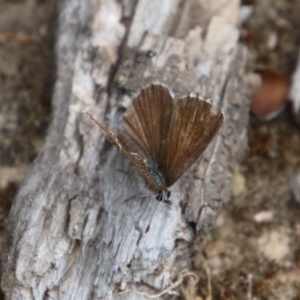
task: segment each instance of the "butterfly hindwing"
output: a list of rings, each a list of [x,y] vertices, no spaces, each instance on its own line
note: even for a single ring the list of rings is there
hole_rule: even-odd
[[[216,113],[212,111],[212,105],[205,101],[194,97],[187,97],[176,100],[173,110],[164,159],[164,173],[167,186],[171,186],[198,158],[208,145],[215,135],[223,122],[223,116],[222,112]]]

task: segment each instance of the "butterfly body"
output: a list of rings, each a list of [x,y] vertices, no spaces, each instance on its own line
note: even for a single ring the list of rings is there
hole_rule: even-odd
[[[146,159],[143,159],[138,153],[132,152],[128,153],[126,148],[122,147],[122,149],[119,148],[125,157],[127,157],[131,162],[134,168],[140,176],[144,179],[146,186],[156,194],[156,198],[158,201],[169,202],[168,200],[170,193],[167,188],[164,176],[153,164]],[[114,138],[114,145],[116,140]]]
[[[87,114],[99,127],[106,136],[132,164],[136,171],[144,180],[148,188],[157,194],[156,199],[159,201],[169,202],[170,193],[167,188],[173,184],[198,158],[216,134],[223,122],[223,113],[212,111],[212,105],[201,99],[194,97],[187,97],[178,99],[174,99],[166,87],[159,85],[152,85],[142,90],[142,91],[133,101],[133,103],[124,116],[122,129],[119,133],[115,133],[102,124],[96,121],[91,115]]]
[[[153,183],[155,187],[156,188],[152,188],[157,195],[156,198],[158,201],[169,202],[168,199],[170,197],[170,193],[167,188],[166,184],[165,179],[162,173],[157,170],[157,168],[156,168],[146,160],[144,160],[144,164],[150,176],[150,178],[149,178]]]
[[[159,190],[167,186],[166,185],[163,175],[151,164],[146,160],[144,160],[144,164],[155,185]]]

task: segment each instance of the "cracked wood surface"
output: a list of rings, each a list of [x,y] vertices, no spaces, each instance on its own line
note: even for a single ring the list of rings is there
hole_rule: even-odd
[[[237,18],[238,1],[215,1],[213,8],[204,1],[143,1],[131,2],[105,1],[101,2],[72,0],[59,3],[59,26],[57,36],[57,77],[53,97],[53,119],[44,146],[21,187],[10,214],[8,241],[2,260],[3,271],[2,286],[8,299],[146,299],[140,292],[153,293],[166,287],[185,268],[192,268],[190,258],[193,247],[212,227],[217,213],[229,199],[231,187],[231,174],[247,148],[246,129],[248,114],[248,102],[255,80],[247,72],[249,57],[246,50],[238,44]],[[198,162],[172,187],[172,205],[157,203],[153,194],[145,188],[142,181],[132,170],[131,166],[104,137],[95,125],[85,118],[83,112],[87,111],[113,129],[117,129],[123,112],[140,89],[150,83],[159,83],[169,86],[177,97],[191,92],[207,98],[225,113],[225,122],[218,136],[209,146]],[[151,221],[150,232],[144,232]]]

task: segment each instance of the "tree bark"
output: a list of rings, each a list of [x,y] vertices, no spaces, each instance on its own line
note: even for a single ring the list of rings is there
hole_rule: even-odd
[[[66,0],[60,2],[57,41],[57,78],[53,98],[53,120],[48,133],[45,144],[20,190],[11,211],[9,221],[9,234],[6,251],[2,256],[2,287],[7,299],[147,299],[142,293],[153,294],[166,288],[184,268],[192,269],[191,253],[204,235],[212,228],[216,215],[230,197],[232,171],[243,156],[247,147],[246,130],[248,115],[248,101],[256,78],[248,73],[249,56],[246,49],[239,45],[237,23],[238,1],[214,1],[214,7],[207,1],[142,0],[138,1],[90,1]],[[205,97],[224,112],[225,122],[219,134],[209,146],[201,158],[172,188],[172,205],[156,202],[152,193],[146,189],[127,161],[104,137],[97,127],[82,114],[87,111],[111,128],[117,129],[124,110],[130,105],[132,97],[150,83],[160,83],[170,87],[176,96],[184,96],[191,92]],[[150,223],[149,232],[145,232]]]

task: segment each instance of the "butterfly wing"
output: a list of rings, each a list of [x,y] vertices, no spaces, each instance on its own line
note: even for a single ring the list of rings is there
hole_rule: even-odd
[[[162,172],[165,174],[166,185],[171,186],[198,158],[205,149],[216,134],[223,122],[224,118],[222,112],[216,113],[212,111],[212,105],[205,101],[194,97],[186,97],[176,101],[174,105],[168,137],[166,150],[164,154],[164,167]]]
[[[93,116],[92,117],[89,113],[85,114],[95,123],[96,123],[99,128],[105,135],[107,139],[117,147],[120,151],[132,164],[134,168],[137,172],[144,180],[149,189],[150,189],[157,194],[160,192],[160,187],[156,183],[152,176],[143,159],[138,153],[130,151],[126,141],[123,139],[122,135],[118,135],[109,129],[104,125],[95,120]]]
[[[140,91],[142,92],[133,100],[132,105],[126,113],[123,119],[123,130],[121,134],[125,139],[132,149],[148,159],[154,165],[159,166],[163,157],[162,152],[166,145],[169,127],[174,103],[168,89],[160,85],[152,85]]]

